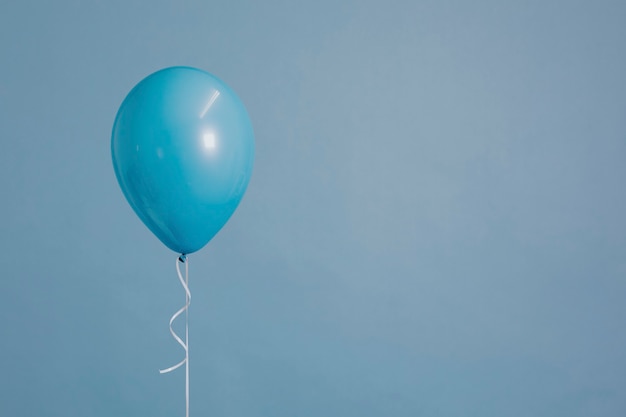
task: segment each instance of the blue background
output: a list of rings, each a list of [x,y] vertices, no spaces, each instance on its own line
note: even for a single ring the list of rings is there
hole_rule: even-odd
[[[191,416],[568,416],[622,416],[626,415],[626,83],[626,4],[621,1],[589,1],[243,2],[127,1],[2,2],[0,9],[0,191],[0,321],[0,416],[175,416],[184,414],[184,375],[156,372],[180,360],[183,353],[166,331],[168,318],[185,300],[174,271],[175,255],[155,238],[131,211],[116,183],[110,156],[110,132],[118,106],[133,85],[151,72],[170,65],[192,65],[216,74],[236,91],[248,109],[256,134],[256,162],[249,189],[234,217],[209,245],[191,258]]]

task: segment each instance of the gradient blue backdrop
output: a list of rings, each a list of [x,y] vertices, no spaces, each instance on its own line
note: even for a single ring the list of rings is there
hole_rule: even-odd
[[[167,320],[185,299],[173,270],[175,257],[145,228],[126,203],[116,183],[110,156],[110,132],[118,106],[134,84],[154,70],[173,65],[193,65],[218,75],[236,91],[248,108],[256,132],[257,158],[248,192],[229,224],[204,250],[191,257],[191,416],[301,417],[438,416],[616,416],[626,416],[626,4],[622,1],[314,1],[214,2],[118,1],[4,1],[0,6],[0,269],[0,360],[0,415],[16,417],[183,416],[184,374],[159,375],[157,370],[181,359],[182,351],[168,335]]]

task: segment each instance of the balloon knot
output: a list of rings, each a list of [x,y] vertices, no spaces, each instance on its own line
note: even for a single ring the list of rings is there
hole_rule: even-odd
[[[179,262],[184,263],[186,262],[187,256],[185,254],[181,254],[178,259]]]

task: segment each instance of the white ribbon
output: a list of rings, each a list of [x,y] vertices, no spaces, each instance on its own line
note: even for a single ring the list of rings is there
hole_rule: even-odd
[[[186,399],[186,417],[189,417],[189,355],[188,332],[188,310],[191,300],[191,296],[188,284],[188,262],[187,258],[184,254],[176,259],[176,268],[180,282],[184,288],[186,295],[186,304],[180,309],[170,318],[169,325],[170,332],[176,341],[182,346],[185,351],[185,358],[177,364],[166,369],[160,370],[158,371],[162,374],[170,372],[180,367],[185,363],[186,379],[185,387]],[[172,325],[175,319],[184,312],[185,314],[185,342],[173,331]],[[183,278],[180,268],[179,263],[185,263],[185,277]]]

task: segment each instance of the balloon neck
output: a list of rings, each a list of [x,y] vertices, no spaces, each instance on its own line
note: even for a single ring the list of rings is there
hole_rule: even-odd
[[[179,262],[184,263],[186,262],[187,258],[186,253],[185,255],[184,253],[180,255],[178,259]]]

